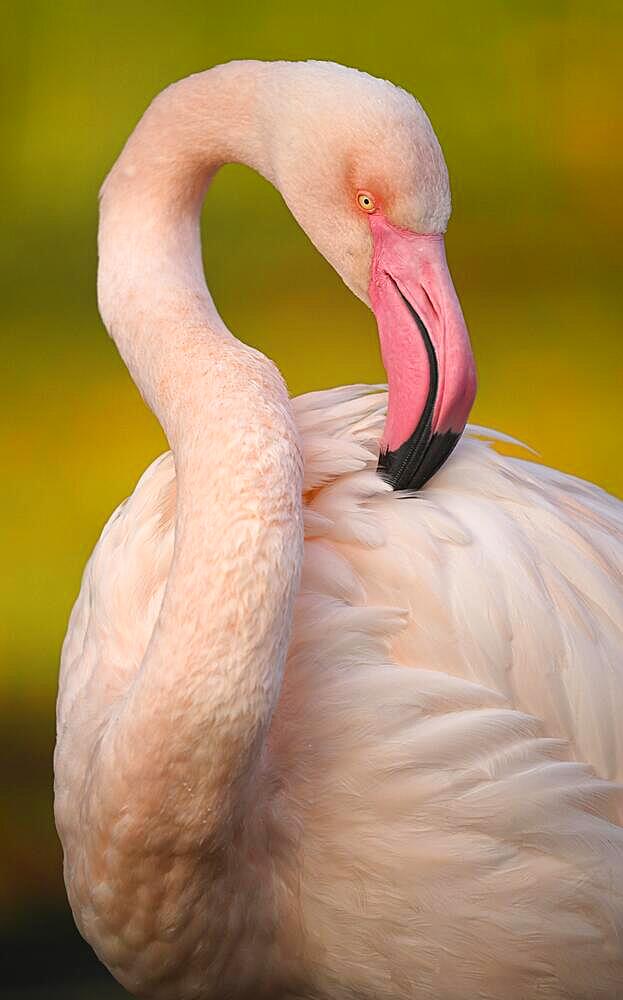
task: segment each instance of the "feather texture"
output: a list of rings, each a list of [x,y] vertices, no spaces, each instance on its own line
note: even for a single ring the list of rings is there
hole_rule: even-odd
[[[296,907],[310,996],[401,998],[421,998],[614,997],[623,973],[623,836],[618,785],[623,773],[621,632],[622,612],[616,581],[621,563],[621,510],[599,490],[575,479],[495,452],[488,443],[468,436],[426,488],[417,496],[393,494],[375,474],[378,433],[384,419],[385,395],[360,386],[301,396],[293,401],[305,458],[307,536],[304,566],[284,684],[270,734],[271,822],[289,847],[274,876],[288,887],[297,871]],[[108,523],[85,572],[63,653],[59,732],[96,671],[99,697],[114,705],[139,667],[162,601],[172,553],[176,488],[173,461],[168,453],[153,463]]]
[[[173,452],[154,462],[105,528],[84,573],[63,649],[58,706],[55,805],[69,899],[80,930],[128,991],[158,1000],[619,1000],[623,984],[622,634],[622,506],[593,486],[529,462],[502,456],[488,443],[510,439],[475,426],[423,489],[396,492],[376,473],[380,446],[396,459],[392,482],[416,485],[449,453],[465,423],[476,385],[468,334],[445,261],[442,237],[450,211],[448,175],[438,141],[420,104],[387,82],[332,64],[240,62],[214,68],[174,84],[154,100],[129,139],[103,187],[99,231],[98,299],[101,314],[136,384],[162,425]],[[199,233],[200,202],[217,168],[229,161],[247,164],[273,182],[312,242],[376,314],[392,405],[382,387],[352,386],[290,399],[275,365],[227,331],[204,281]]]

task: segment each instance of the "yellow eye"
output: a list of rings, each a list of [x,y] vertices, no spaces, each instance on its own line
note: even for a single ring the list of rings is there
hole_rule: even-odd
[[[357,201],[360,208],[364,211],[368,213],[374,212],[376,207],[374,199],[371,194],[365,191],[360,191],[357,196]]]

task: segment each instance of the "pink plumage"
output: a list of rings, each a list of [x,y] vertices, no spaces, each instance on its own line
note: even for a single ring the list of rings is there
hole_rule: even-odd
[[[445,164],[427,117],[414,99],[386,82],[330,64],[242,63],[191,76],[157,98],[136,129],[103,188],[100,234],[99,308],[131,373],[167,433],[172,450],[154,462],[106,526],[87,566],[65,639],[59,688],[55,805],[69,897],[79,929],[126,988],[140,996],[174,1000],[314,998],[318,1000],[617,1000],[623,980],[623,831],[619,784],[623,776],[622,505],[596,487],[555,471],[499,454],[488,440],[504,436],[469,427],[446,463],[420,490],[397,491],[376,470],[389,402],[380,387],[352,386],[290,399],[273,363],[233,338],[217,313],[202,276],[197,218],[209,178],[223,161],[244,161],[274,182],[311,238],[358,295],[367,299],[376,222],[356,204],[361,190],[372,193],[393,227],[434,236],[444,230],[450,209]],[[468,342],[462,340],[452,385],[470,385]],[[427,325],[464,337],[457,317],[445,326],[433,301]],[[468,410],[458,403],[454,411],[461,431]]]

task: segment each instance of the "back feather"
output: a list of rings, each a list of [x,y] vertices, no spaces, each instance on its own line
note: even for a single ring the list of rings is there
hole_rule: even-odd
[[[293,401],[305,456],[305,563],[283,690],[270,735],[271,817],[290,848],[275,863],[275,880],[296,894],[306,981],[316,983],[313,996],[399,998],[418,996],[419,1000],[615,998],[623,980],[623,834],[618,782],[623,776],[623,696],[621,571],[623,550],[623,506],[595,487],[542,466],[500,454],[469,430],[447,463],[418,494],[394,493],[375,473],[387,396],[377,387],[355,386],[300,396]],[[87,567],[63,652],[59,726],[61,730],[87,684],[111,707],[123,695],[139,667],[159,611],[173,550],[176,473],[169,453],[150,465],[131,496],[110,519]]]

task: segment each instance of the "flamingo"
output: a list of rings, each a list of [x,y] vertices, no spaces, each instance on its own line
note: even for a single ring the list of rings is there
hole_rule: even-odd
[[[393,84],[335,64],[238,61],[175,83],[154,99],[102,187],[99,237],[98,308],[134,380],[167,435],[171,450],[154,462],[106,525],[87,565],[64,643],[58,697],[54,801],[68,895],[78,928],[117,979],[136,996],[175,1000],[238,998],[358,1000],[605,1000],[623,996],[623,727],[621,564],[623,505],[588,482],[495,451],[495,433],[465,426],[477,386],[469,338],[444,257],[443,235],[450,212],[448,177],[440,146],[420,104]],[[250,166],[274,184],[313,243],[376,316],[389,390],[359,385],[290,398],[275,364],[231,335],[216,310],[203,276],[198,221],[203,198],[216,169],[232,160]]]

